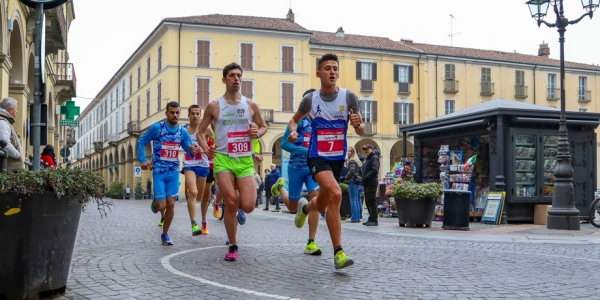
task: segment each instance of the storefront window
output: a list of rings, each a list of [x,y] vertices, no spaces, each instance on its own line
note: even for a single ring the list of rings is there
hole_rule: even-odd
[[[515,179],[516,184],[515,193],[517,197],[533,197],[537,196],[536,181],[536,135],[516,135],[515,139],[516,153]]]
[[[556,165],[557,146],[558,142],[558,136],[544,136],[543,143],[544,141],[544,181],[543,196],[553,196],[554,184],[555,177],[553,173]]]

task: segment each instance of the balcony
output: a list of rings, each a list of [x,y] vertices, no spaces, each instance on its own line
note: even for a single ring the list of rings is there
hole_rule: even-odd
[[[133,136],[139,136],[141,135],[140,128],[140,122],[138,121],[130,121],[127,125],[127,131],[128,135]]]
[[[76,97],[76,76],[73,64],[72,63],[68,63],[54,62],[55,70],[56,90],[59,104],[61,104],[65,101]]]
[[[528,97],[528,86],[520,85],[515,85],[515,98],[521,98],[523,99]]]
[[[444,93],[458,93],[459,89],[459,83],[457,80],[451,79],[448,79],[444,80]]]
[[[591,91],[583,89],[579,89],[579,93],[578,101],[581,102],[591,102]]]
[[[94,151],[97,153],[102,153],[103,151],[103,142],[101,141],[95,141],[97,142],[93,142],[94,147]]]
[[[260,109],[261,113],[262,116],[265,121],[265,122],[270,123],[274,121],[274,110],[272,109]]]
[[[69,128],[69,129],[66,130],[66,144],[68,148],[70,148],[74,146],[76,144],[75,133],[74,129]]]
[[[119,139],[119,135],[117,133],[113,133],[108,135],[107,140],[109,145],[117,147]]]
[[[374,136],[372,135],[377,135],[377,123],[369,123],[365,122],[365,135]]]
[[[75,159],[79,160],[84,158],[84,154],[82,153],[78,153],[76,154],[75,155]]]
[[[485,96],[490,96],[494,95],[494,83],[488,82],[482,82],[481,85],[481,90],[480,95]]]
[[[62,5],[52,9],[45,11],[45,22],[46,26],[45,39],[45,51],[47,55],[52,54],[57,54],[59,50],[65,50],[67,46],[67,36],[68,30],[65,16],[65,12]]]
[[[559,100],[561,96],[561,90],[557,88],[548,88],[547,91],[547,100]]]
[[[85,149],[84,152],[84,156],[87,158],[91,157],[92,153],[90,149]]]
[[[410,84],[407,82],[399,82],[398,85],[398,94],[410,94]]]
[[[372,80],[361,80],[360,89],[361,92],[372,92],[373,90],[373,85],[374,85]]]

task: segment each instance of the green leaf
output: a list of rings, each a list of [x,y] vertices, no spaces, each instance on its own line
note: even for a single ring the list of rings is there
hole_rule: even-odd
[[[405,198],[415,200],[419,200],[424,199],[436,201],[443,193],[443,185],[440,183],[405,183],[401,184],[395,185],[393,189],[392,194],[395,198]]]

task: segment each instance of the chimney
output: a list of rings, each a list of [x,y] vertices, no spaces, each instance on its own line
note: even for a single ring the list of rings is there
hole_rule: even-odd
[[[401,43],[408,44],[413,44],[413,40],[407,39],[401,39],[401,41],[400,39]]]
[[[344,31],[342,27],[339,27],[336,32],[335,35],[337,38],[344,39]]]
[[[539,56],[543,57],[548,58],[550,53],[550,49],[547,43],[543,42],[543,43],[539,45],[538,53],[538,57]]]
[[[295,17],[293,12],[291,8],[290,8],[286,16],[286,19],[291,22],[295,22]]]

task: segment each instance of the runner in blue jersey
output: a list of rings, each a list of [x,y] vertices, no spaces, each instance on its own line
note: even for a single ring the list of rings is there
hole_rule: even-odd
[[[146,132],[139,139],[137,143],[137,154],[143,170],[151,169],[153,174],[154,190],[154,198],[151,205],[151,209],[155,214],[159,211],[164,212],[164,221],[163,232],[161,239],[163,245],[174,245],[168,235],[168,230],[173,219],[175,198],[179,190],[179,147],[183,148],[187,155],[194,157],[196,153],[202,150],[196,145],[192,145],[188,132],[178,125],[178,121],[180,113],[180,106],[178,102],[171,101],[167,104],[165,113],[166,115],[166,120],[151,125]],[[151,140],[153,145],[152,163],[147,161],[144,151],[145,147]]]
[[[295,131],[298,133],[298,138],[295,143],[288,142],[288,137],[290,133],[289,126],[286,129],[281,142],[281,148],[290,153],[290,157],[288,165],[288,174],[289,192],[284,188],[285,179],[280,177],[271,189],[273,197],[281,196],[283,202],[284,202],[290,213],[296,214],[298,208],[298,204],[301,199],[306,200],[302,196],[303,184],[309,194],[309,199],[316,197],[318,193],[318,185],[314,180],[307,163],[308,149],[312,132],[312,121],[305,116],[298,124]],[[305,248],[304,254],[315,255],[321,255],[322,251],[316,244],[314,240],[316,235],[319,217],[319,212],[315,210],[311,212],[308,219],[309,227],[309,236],[307,244]],[[310,89],[305,92],[303,96],[314,93],[315,89]]]
[[[317,74],[321,82],[321,89],[303,97],[297,111],[289,123],[289,129],[296,129],[299,123],[307,114],[313,119],[307,162],[309,168],[321,191],[309,202],[304,199],[300,201],[294,224],[299,228],[303,226],[309,213],[316,211],[322,212],[327,210],[326,219],[334,251],[334,265],[336,269],[344,268],[353,264],[353,259],[346,255],[342,248],[341,237],[341,221],[339,212],[342,195],[338,182],[346,158],[348,122],[352,125],[358,135],[364,135],[364,128],[356,95],[352,92],[337,86],[337,80],[339,76],[339,69],[338,59],[335,54],[325,54],[317,62]],[[294,143],[298,140],[299,134],[296,130],[292,130],[288,138],[289,142]]]

